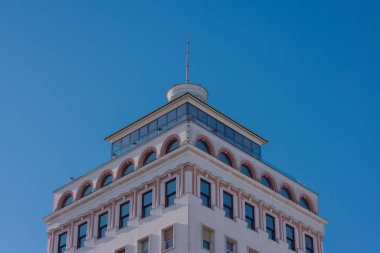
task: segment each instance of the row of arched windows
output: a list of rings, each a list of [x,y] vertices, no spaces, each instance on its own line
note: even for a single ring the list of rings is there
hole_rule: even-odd
[[[121,164],[118,175],[117,175],[116,179],[123,177],[133,172],[135,168],[133,160],[128,159],[123,163]],[[171,152],[180,147],[180,142],[179,137],[175,136],[176,137],[171,137],[165,142],[163,151],[163,155]],[[141,166],[138,167],[144,166],[152,162],[157,159],[157,152],[152,147],[146,151],[144,153],[141,157],[140,162]],[[97,184],[96,190],[100,189],[110,184],[115,180],[111,171],[107,171],[100,176],[99,184]],[[76,197],[76,200],[80,199],[87,196],[93,192],[93,187],[91,182],[85,182],[80,188]],[[62,199],[58,205],[58,210],[71,204],[74,200],[72,192],[67,192],[69,193],[64,194]]]
[[[277,192],[286,198],[294,202],[297,202],[297,199],[290,186],[286,184],[281,186],[280,190],[278,192],[276,184],[272,176],[270,176],[267,172],[262,175],[261,178],[257,178],[257,177],[252,165],[247,161],[243,161],[238,169],[243,174],[253,179],[258,181],[265,186]],[[210,142],[203,136],[197,139],[195,146],[205,152],[215,157],[214,149]],[[221,149],[221,150],[217,156],[219,160],[228,165],[234,168],[237,168],[235,159],[231,153],[225,149]],[[299,199],[298,204],[304,208],[310,211],[315,212],[315,211],[308,197],[302,195]]]
[[[265,186],[277,192],[286,198],[292,201],[297,202],[295,195],[289,185],[282,185],[278,192],[274,179],[267,173],[263,174],[259,180],[252,165],[247,161],[243,161],[238,169],[243,174],[253,179],[258,181]],[[166,142],[165,142],[161,151],[161,156],[171,152],[180,147],[180,138],[176,135],[168,138]],[[144,166],[152,162],[157,159],[157,153],[155,148],[150,148],[144,152],[140,159],[138,168]],[[122,163],[115,178],[118,179],[133,172],[135,169],[134,163],[132,159],[128,159]],[[195,146],[207,153],[215,157],[214,149],[210,142],[203,136],[200,136],[196,141]],[[222,148],[217,157],[222,162],[234,168],[237,168],[235,160],[231,152]],[[115,180],[111,171],[107,171],[101,175],[96,186],[95,190],[100,189],[110,184]],[[76,200],[80,199],[92,193],[93,189],[91,182],[85,182],[80,188],[77,195]],[[60,203],[58,203],[58,209],[62,208],[69,205],[74,202],[73,194],[70,192],[65,194]],[[310,200],[305,196],[301,196],[298,202],[301,206],[313,212],[315,212]]]

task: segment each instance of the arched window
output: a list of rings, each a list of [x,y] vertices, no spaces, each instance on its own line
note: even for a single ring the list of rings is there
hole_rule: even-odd
[[[274,188],[273,184],[270,179],[266,176],[263,176],[260,181],[261,183],[262,184],[267,187],[273,190],[274,190]]]
[[[172,140],[167,146],[165,152],[165,154],[169,153],[180,147],[180,142],[176,139]]]
[[[197,147],[203,151],[209,154],[211,154],[211,151],[209,146],[206,142],[202,140],[198,140],[196,143],[196,147]]]
[[[100,187],[101,188],[102,188],[112,183],[113,182],[113,178],[111,174],[107,174],[107,176],[106,174],[102,180]]]
[[[73,198],[71,194],[70,194],[66,196],[62,203],[61,208],[65,207],[73,203]]]
[[[228,165],[232,167],[233,165],[231,158],[225,153],[221,152],[220,154],[219,152],[219,160]]]
[[[312,211],[311,205],[309,203],[304,197],[302,197],[299,202],[300,206],[301,206],[306,209],[310,211]]]
[[[282,187],[280,193],[281,195],[290,200],[293,200],[292,194],[290,193],[289,189],[285,188],[287,187]]]
[[[146,165],[154,161],[155,159],[156,161],[156,152],[152,151],[148,154],[147,154],[145,158],[144,157],[143,165]]]
[[[86,186],[85,186],[81,193],[80,199],[81,198],[82,198],[92,193],[93,190],[91,185],[90,184]]]
[[[240,172],[247,176],[251,178],[253,178],[253,176],[251,170],[248,166],[243,164],[240,168]]]
[[[125,176],[129,174],[134,171],[134,167],[133,163],[129,163],[125,165],[122,170],[121,177]]]

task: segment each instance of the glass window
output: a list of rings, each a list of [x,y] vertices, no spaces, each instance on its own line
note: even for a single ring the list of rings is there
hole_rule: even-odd
[[[138,143],[139,134],[139,130],[135,130],[135,131],[131,133],[131,142],[134,146],[135,145]]]
[[[164,127],[167,123],[166,115],[167,116],[166,114],[164,115],[159,118],[158,119],[158,130],[160,130],[160,131],[165,129],[165,127]]]
[[[128,135],[122,138],[122,146],[123,148],[128,147],[129,147],[131,143],[130,140],[130,135]]]
[[[242,165],[240,168],[240,172],[247,176],[251,178],[253,178],[253,176],[250,169],[247,165]]]
[[[286,227],[286,239],[288,244],[288,248],[291,250],[295,251],[295,235],[294,228],[291,226],[287,224]]]
[[[187,103],[183,104],[177,108],[177,117],[179,117],[183,115],[185,115],[187,110],[186,111],[187,104],[185,104]]]
[[[112,147],[112,153],[118,152],[121,148],[121,142],[122,144],[121,140],[117,140],[119,141],[113,142]]]
[[[98,239],[105,237],[105,234],[107,230],[108,224],[108,212],[102,213],[104,214],[99,215],[98,219]]]
[[[202,201],[202,205],[206,206],[210,208],[211,208],[211,187],[210,183],[202,179],[201,180],[200,186],[201,190],[200,193]]]
[[[122,171],[121,176],[122,177],[127,175],[133,172],[134,171],[134,167],[133,163],[129,163],[125,165]]]
[[[67,236],[67,232],[63,232],[65,233],[60,234],[58,238],[58,253],[62,253],[65,252],[66,248]]]
[[[197,118],[197,114],[198,110],[197,108],[190,104],[189,105],[189,114],[195,118]]]
[[[287,188],[283,187],[282,187],[280,192],[281,194],[281,195],[290,200],[292,200],[292,196],[290,192]]]
[[[260,181],[261,183],[262,184],[267,187],[273,190],[273,188],[274,190],[273,185],[269,178],[265,176],[263,176]]]
[[[148,125],[146,125],[142,127],[139,129],[139,134],[140,138],[141,138],[147,135],[148,133]]]
[[[149,127],[149,132],[156,132],[157,130],[157,120],[154,121],[150,123],[149,122],[149,126],[148,129]]]
[[[73,198],[71,194],[69,195],[67,195],[64,200],[62,204],[62,208],[67,206],[73,203]]]
[[[165,207],[168,207],[174,204],[174,201],[176,197],[176,180],[175,178],[169,181],[165,184]]]
[[[176,139],[175,139],[171,141],[168,145],[165,151],[165,153],[169,153],[180,147],[180,142]]]
[[[204,227],[203,229],[203,233],[202,248],[207,250],[211,250],[212,241],[213,231],[212,231],[209,229]]]
[[[119,212],[120,210],[119,217],[119,227],[120,229],[126,227],[127,227],[129,218],[130,208],[130,203],[129,201],[120,205],[120,207]]]
[[[307,200],[305,198],[301,198],[299,202],[300,205],[304,208],[311,211],[311,207]]]
[[[314,251],[313,238],[311,236],[307,235],[305,235],[305,245],[306,245],[305,249],[306,249],[305,253],[314,253]]]
[[[210,148],[209,147],[205,141],[199,140],[196,143],[196,147],[197,147],[203,151],[209,154],[211,154]]]
[[[145,157],[143,164],[144,165],[146,165],[154,161],[155,159],[156,161],[156,152],[152,151]]]
[[[112,183],[113,182],[113,178],[111,174],[107,174],[106,177],[105,175],[101,183],[101,188],[102,188]]]
[[[227,240],[226,243],[226,253],[232,253],[236,252],[234,250],[235,246],[234,242]]]
[[[140,242],[140,253],[148,253],[149,251],[149,241],[150,240],[146,239]]]
[[[272,216],[268,214],[266,214],[266,231],[268,235],[268,238],[275,241],[276,240],[275,227],[275,218]]]
[[[142,218],[149,217],[150,215],[150,211],[152,208],[152,190],[150,190],[142,195],[142,212],[141,216]]]
[[[167,118],[168,122],[170,122],[176,119],[176,109],[175,109],[171,111],[167,114]]]
[[[164,250],[170,249],[174,247],[174,242],[173,227],[171,227],[169,228],[165,230],[164,230],[163,234],[164,242]]]
[[[84,243],[86,239],[87,231],[87,222],[84,223],[78,226],[78,231],[77,244],[77,248],[81,248],[84,247]]]
[[[223,208],[225,212],[225,216],[231,219],[235,218],[234,217],[233,208],[233,196],[231,194],[224,191],[223,192]]]
[[[255,208],[251,205],[247,203],[245,203],[245,218],[247,225],[248,228],[254,230],[255,230],[254,209]]]
[[[91,185],[86,185],[81,194],[81,198],[82,198],[92,193],[93,190]]]
[[[207,124],[208,120],[207,118],[207,114],[200,110],[198,110],[198,118],[202,123]]]
[[[219,154],[219,160],[226,164],[230,166],[232,166],[232,162],[229,156],[226,154],[222,152],[220,153]]]

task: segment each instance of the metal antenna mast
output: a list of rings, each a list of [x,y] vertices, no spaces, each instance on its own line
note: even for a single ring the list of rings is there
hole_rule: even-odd
[[[185,83],[187,83],[188,85],[189,81],[189,50],[190,46],[189,33],[187,36],[187,40],[186,55],[186,79]]]

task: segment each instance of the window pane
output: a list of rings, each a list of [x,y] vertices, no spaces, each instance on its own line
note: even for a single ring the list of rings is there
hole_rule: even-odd
[[[109,174],[105,176],[102,182],[101,187],[107,186],[108,185],[112,183],[113,181],[113,179],[112,175]]]
[[[173,151],[178,148],[179,148],[180,144],[178,140],[174,140],[172,141],[171,141],[169,145],[167,147],[165,153],[169,153]]]
[[[248,167],[249,166],[243,165],[242,165],[240,169],[240,172],[247,176],[252,178],[253,177],[251,171]]]
[[[134,171],[134,165],[131,163],[127,164],[123,169],[121,177],[122,176],[123,176],[127,175],[132,172]]]
[[[93,186],[90,185],[86,186],[82,192],[81,197],[84,197],[92,193],[92,187]]]
[[[196,146],[203,151],[209,154],[211,154],[210,150],[208,146],[204,141],[199,140],[196,142]]]
[[[230,166],[232,166],[232,162],[228,155],[224,154],[225,153],[220,153],[219,156],[219,160],[226,164]]]
[[[154,152],[150,152],[144,160],[143,165],[146,165],[154,161],[155,159],[156,161],[156,153]]]
[[[282,187],[281,190],[281,195],[285,197],[286,198],[291,200],[292,198],[290,193],[289,190],[284,187]]]
[[[263,185],[271,189],[273,189],[272,183],[270,181],[267,177],[262,177],[260,181]]]

